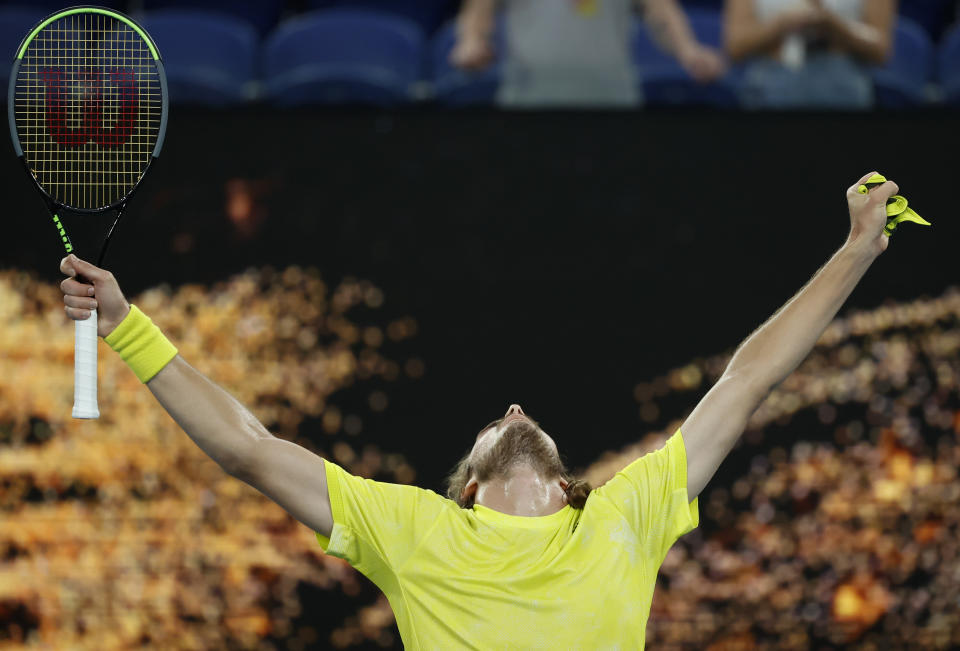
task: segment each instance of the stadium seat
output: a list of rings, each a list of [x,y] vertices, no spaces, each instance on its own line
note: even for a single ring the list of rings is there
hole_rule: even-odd
[[[150,11],[164,9],[181,9],[202,10],[229,14],[246,21],[253,25],[260,34],[265,34],[277,25],[286,4],[285,0],[264,0],[248,1],[226,0],[143,0],[143,11]]]
[[[270,35],[265,44],[262,60],[265,99],[275,105],[288,106],[312,104],[361,104],[387,106],[410,102],[421,71],[425,46],[424,32],[412,21],[387,13],[367,11],[334,9],[310,12],[285,22]]]
[[[466,72],[451,65],[449,57],[456,40],[456,26],[454,21],[450,21],[439,30],[430,42],[430,72],[434,97],[438,103],[451,107],[477,105],[489,105],[493,103],[501,80],[503,54],[505,46],[503,20],[497,21],[493,38],[495,59],[488,68],[477,72]]]
[[[873,68],[872,75],[875,87],[877,106],[884,108],[904,108],[922,105],[928,101],[927,88],[932,79],[934,67],[934,48],[929,36],[921,27],[909,19],[900,17],[895,26],[893,49],[886,65]]]
[[[897,3],[899,15],[915,22],[925,30],[932,40],[937,41],[945,29],[952,21],[955,4],[954,0],[905,0]]]
[[[253,98],[258,38],[257,32],[252,25],[232,15],[200,10],[181,10],[171,9],[146,13],[141,17],[143,25],[156,42],[164,62],[171,101],[175,103],[215,106],[235,105]]]
[[[734,108],[738,106],[736,87],[736,72],[732,71],[715,83],[703,84],[694,81],[676,60],[656,46],[643,21],[637,20],[634,27],[633,56],[636,64],[645,104],[655,106],[703,105],[724,108]],[[720,11],[701,8],[689,8],[687,12],[691,27],[700,43],[720,49],[722,41],[722,15]]]
[[[685,10],[689,11],[691,9],[704,9],[711,10],[715,12],[722,12],[724,6],[725,0],[682,0],[681,4]]]
[[[943,90],[944,102],[952,106],[960,106],[960,24],[956,24],[945,33],[939,49],[938,58],[938,76]]]
[[[305,8],[309,10],[339,8],[345,8],[381,11],[405,17],[417,23],[426,34],[431,35],[446,21],[455,15],[460,6],[460,0],[307,0]]]

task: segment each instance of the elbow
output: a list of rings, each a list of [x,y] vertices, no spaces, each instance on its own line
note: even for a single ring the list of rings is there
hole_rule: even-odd
[[[233,424],[238,436],[230,437],[228,446],[216,458],[217,462],[229,475],[244,480],[250,477],[257,471],[264,454],[263,441],[274,438],[272,434],[251,413],[245,413],[242,420]]]
[[[229,450],[220,455],[216,460],[218,464],[227,474],[237,479],[246,480],[253,476],[256,470],[258,454],[257,445],[259,439],[251,439],[243,443],[235,445]]]
[[[717,382],[718,385],[722,383],[730,388],[743,397],[743,403],[748,407],[748,411],[752,414],[766,399],[779,383],[770,380],[756,373],[751,373],[746,369],[728,368]]]

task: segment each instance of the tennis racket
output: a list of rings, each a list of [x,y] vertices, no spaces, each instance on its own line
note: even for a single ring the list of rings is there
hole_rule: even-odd
[[[168,108],[166,81],[161,58],[153,40],[135,21],[121,13],[106,8],[82,6],[68,8],[48,16],[30,31],[16,51],[8,92],[8,120],[14,148],[46,204],[66,253],[75,251],[64,225],[65,212],[84,217],[78,221],[90,222],[93,215],[105,216],[103,226],[116,213],[101,245],[96,265],[100,267],[112,236],[127,203],[161,149],[166,127]],[[93,309],[91,318],[75,323],[75,369],[73,418],[99,418],[97,395],[97,312]]]

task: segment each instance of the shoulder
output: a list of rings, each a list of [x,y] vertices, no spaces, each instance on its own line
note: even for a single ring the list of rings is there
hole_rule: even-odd
[[[383,508],[394,509],[412,508],[433,510],[459,508],[453,501],[441,496],[432,490],[409,484],[396,483],[367,478],[352,474],[334,462],[324,459],[326,471],[326,475],[331,501],[356,502],[366,503],[375,502],[380,504]]]

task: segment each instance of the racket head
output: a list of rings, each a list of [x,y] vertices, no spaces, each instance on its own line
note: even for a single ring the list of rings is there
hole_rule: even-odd
[[[166,80],[160,52],[147,32],[131,18],[113,9],[91,6],[76,6],[56,12],[41,20],[26,36],[16,52],[8,90],[8,120],[14,148],[52,208],[65,208],[77,213],[96,213],[117,208],[127,201],[162,148],[167,123],[168,101]]]

